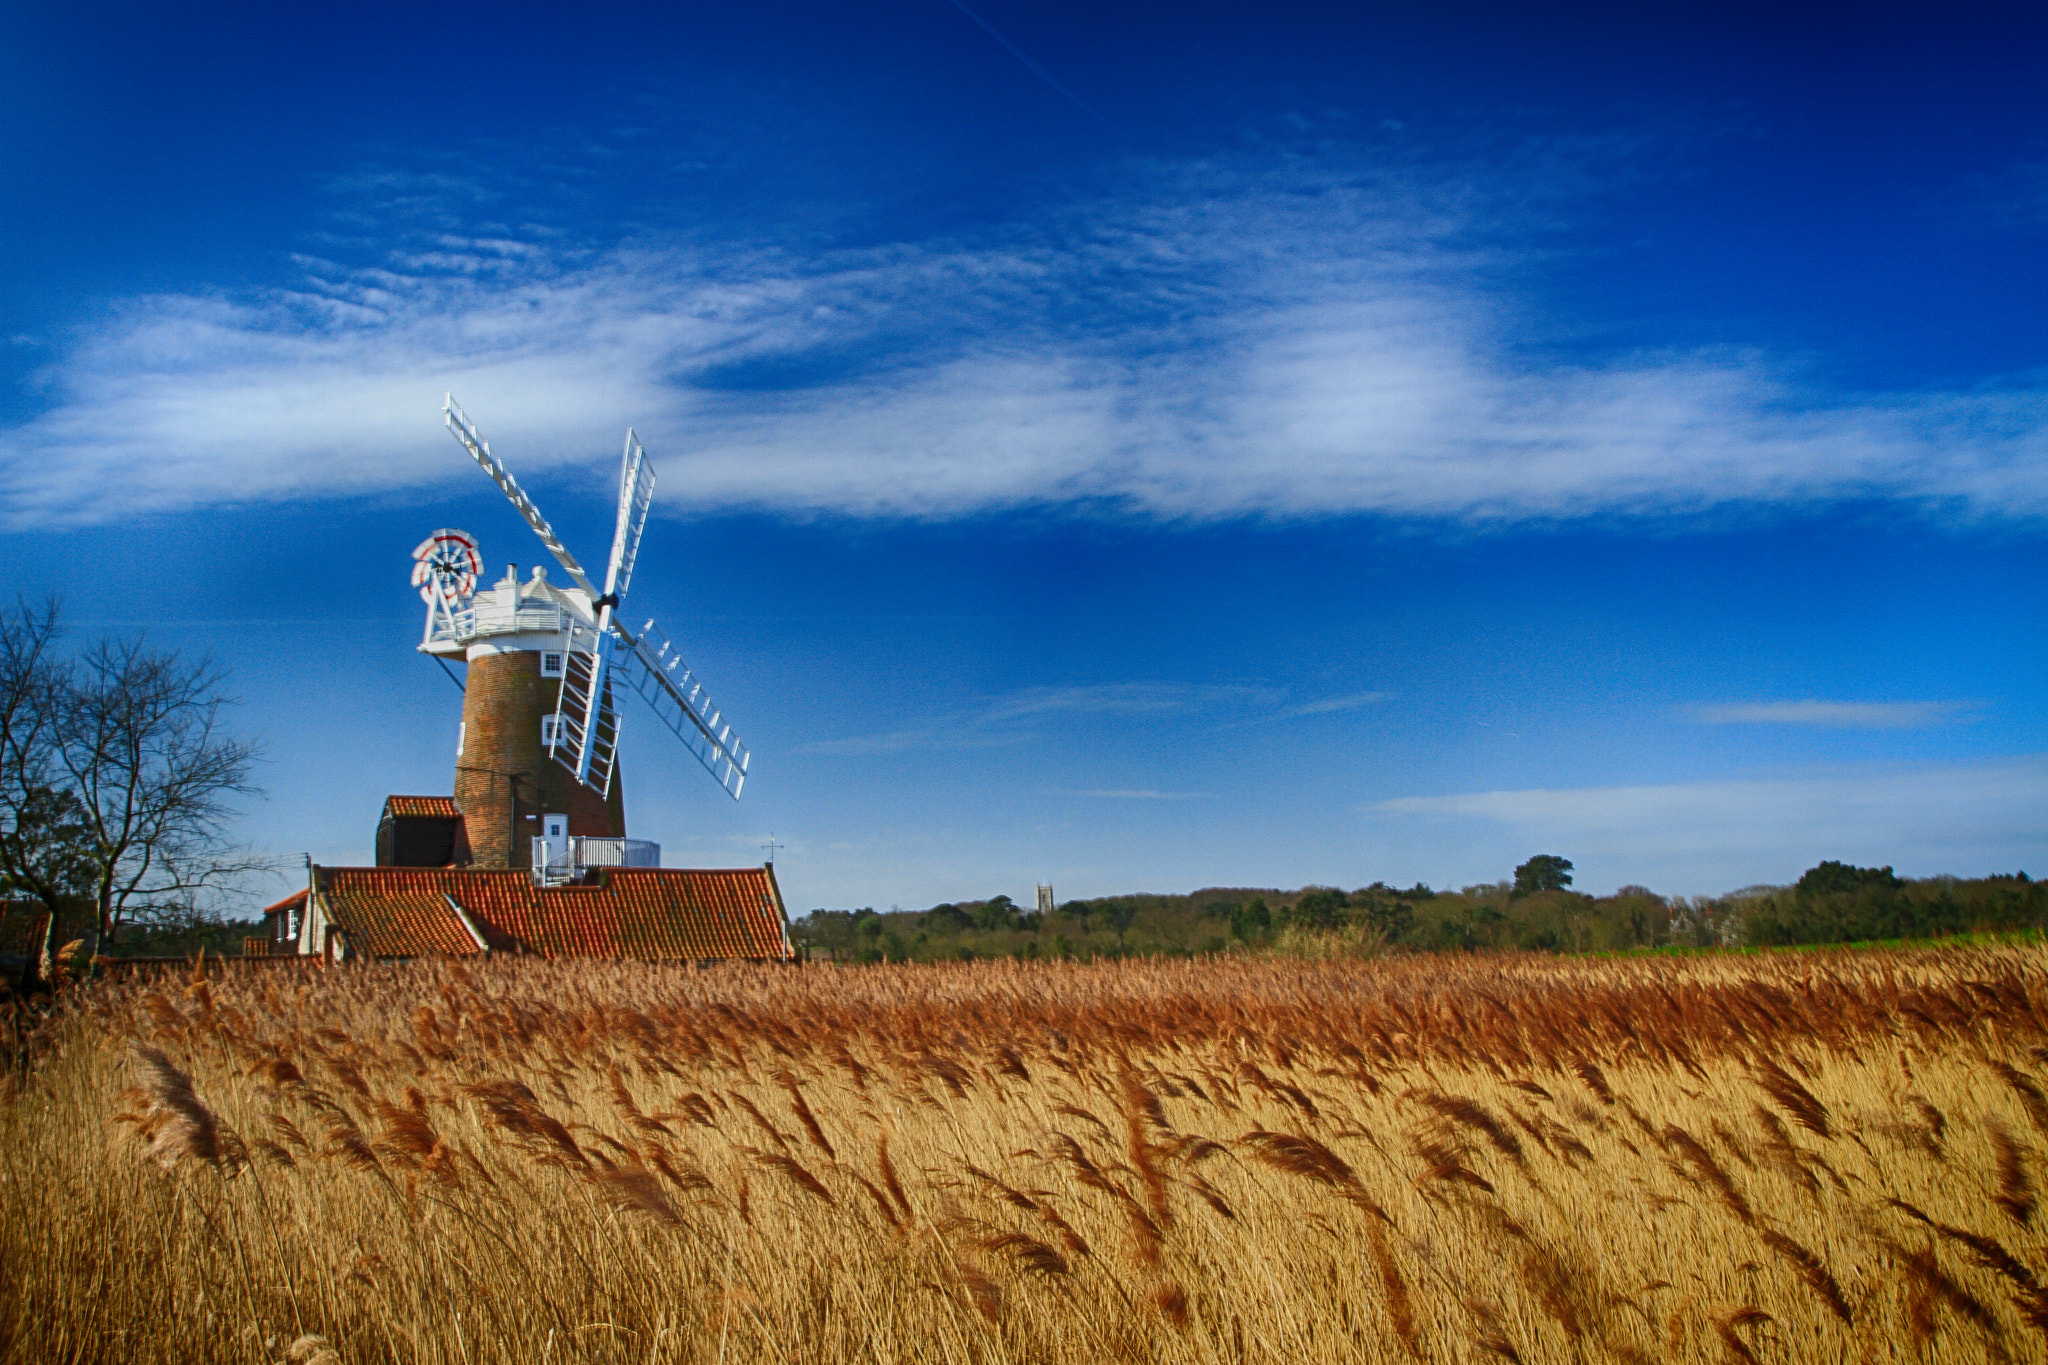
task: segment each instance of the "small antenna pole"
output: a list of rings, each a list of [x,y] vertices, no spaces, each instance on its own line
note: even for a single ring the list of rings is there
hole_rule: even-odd
[[[769,865],[774,865],[776,852],[788,847],[778,843],[771,831],[770,839],[760,847],[768,854],[766,860]]]

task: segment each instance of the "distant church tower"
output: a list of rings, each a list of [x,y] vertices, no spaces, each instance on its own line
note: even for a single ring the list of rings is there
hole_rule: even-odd
[[[439,657],[465,659],[468,665],[453,798],[462,815],[468,863],[483,868],[526,868],[532,865],[532,840],[539,836],[564,845],[570,836],[624,838],[622,778],[614,769],[608,795],[580,783],[566,767],[548,756],[546,727],[554,722],[566,659],[565,646],[572,614],[589,619],[592,606],[580,588],[556,588],[538,565],[528,581],[520,583],[515,566],[508,566],[505,577],[489,589],[480,589],[448,617],[450,625],[431,632],[420,648]]]

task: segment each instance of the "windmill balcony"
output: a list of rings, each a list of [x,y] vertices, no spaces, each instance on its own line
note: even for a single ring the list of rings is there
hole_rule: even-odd
[[[505,634],[562,634],[569,626],[569,614],[553,602],[529,599],[520,602],[515,606],[499,593],[482,594],[456,607],[448,618],[432,613],[424,647],[464,645],[475,639]]]
[[[565,885],[578,879],[590,869],[612,867],[655,868],[660,866],[660,844],[650,841],[608,837],[572,836],[563,843],[552,843],[539,836],[532,840],[531,866],[535,881],[543,885]]]

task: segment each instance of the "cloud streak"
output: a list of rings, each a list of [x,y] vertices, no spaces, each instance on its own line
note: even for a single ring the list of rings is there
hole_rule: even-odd
[[[1246,685],[1205,685],[1164,682],[1030,688],[938,719],[929,724],[880,734],[822,740],[803,746],[805,752],[841,756],[868,756],[899,753],[915,749],[950,750],[1009,746],[1030,741],[1054,725],[1086,724],[1100,718],[1160,718],[1217,710],[1232,712],[1256,709],[1269,713],[1282,695],[1278,690]]]
[[[1299,718],[1340,713],[1378,704],[1393,697],[1393,693],[1382,691],[1368,691],[1318,700],[1287,708],[1279,713],[1279,718]]]
[[[1183,800],[1210,799],[1211,793],[1165,791],[1145,789],[1109,789],[1105,790],[1086,790],[1073,793],[1077,797],[1109,799],[1178,801]]]
[[[1687,710],[1692,719],[1704,724],[1721,725],[1751,724],[1808,726],[1826,728],[1881,729],[1920,728],[1949,722],[1971,709],[1968,703],[1949,701],[1892,702],[1850,702],[1811,700],[1697,705]]]
[[[1465,208],[1469,184],[1191,162],[983,238],[792,254],[752,244],[641,240],[600,249],[497,226],[403,239],[366,265],[302,257],[299,287],[248,295],[163,295],[125,300],[77,335],[46,374],[47,409],[0,434],[0,518],[15,528],[112,521],[193,507],[424,489],[466,475],[434,415],[443,388],[457,392],[520,475],[597,467],[630,421],[661,464],[663,509],[939,519],[1034,506],[1169,520],[1377,513],[1474,525],[1876,496],[1982,515],[2038,516],[2048,508],[2048,395],[2024,383],[1963,393],[1839,394],[1815,390],[1787,366],[1745,351],[1617,355],[1598,365],[1531,362],[1516,348],[1532,327],[1511,289],[1514,232]],[[453,216],[476,191],[427,183]]]

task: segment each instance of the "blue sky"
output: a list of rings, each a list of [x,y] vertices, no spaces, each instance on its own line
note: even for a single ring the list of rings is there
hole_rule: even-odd
[[[757,755],[738,805],[644,723],[625,748],[629,824],[680,865],[754,861],[772,831],[791,906],[920,905],[1053,883],[1062,896],[1229,885],[1494,880],[1536,851],[1574,858],[1581,886],[1709,895],[1841,857],[1921,874],[2048,869],[2044,512],[2048,514],[2048,138],[2042,84],[2048,25],[2016,9],[1561,6],[1040,6],[903,2],[870,6],[356,6],[344,12],[85,4],[17,6],[0,59],[0,547],[9,589],[64,592],[76,631],[135,630],[226,663],[269,757],[245,835],[285,857],[364,861],[383,794],[448,790],[459,696],[417,642],[407,552],[439,525],[476,533],[491,563],[533,564],[540,548],[437,421],[451,388],[586,560],[602,557],[620,432],[637,427],[661,476],[630,612],[661,621]]]

